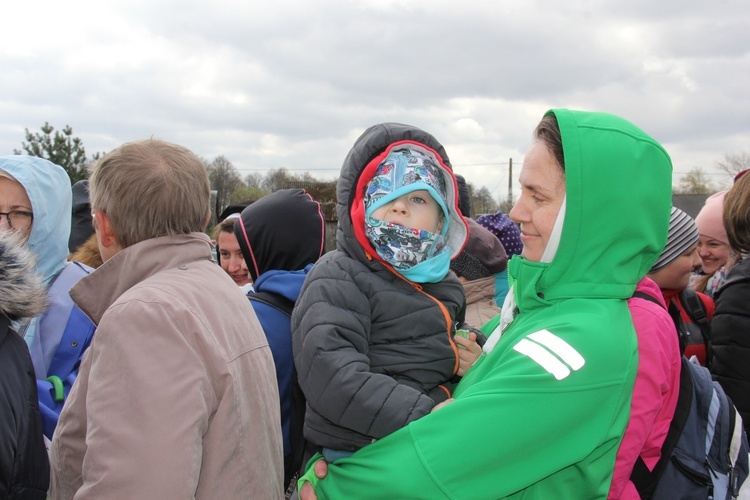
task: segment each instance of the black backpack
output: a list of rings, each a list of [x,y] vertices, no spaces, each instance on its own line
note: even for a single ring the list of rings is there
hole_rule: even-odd
[[[303,466],[307,444],[303,432],[303,428],[306,410],[306,401],[303,393],[298,383],[296,368],[293,368],[292,383],[292,396],[290,414],[290,423],[289,434],[292,451],[290,457],[284,462],[284,484],[286,488],[286,498],[289,498],[292,491],[296,486],[299,473]],[[250,300],[262,303],[273,307],[291,317],[294,302],[280,295],[269,292],[256,292],[247,295]]]
[[[710,328],[706,309],[702,301],[694,290],[690,288],[686,288],[677,295],[678,300],[692,322],[699,328],[706,351],[706,355],[708,358],[709,352]],[[690,332],[682,320],[680,314],[679,308],[671,302],[668,305],[668,311],[674,322],[677,327],[681,352],[685,352],[687,345],[696,343],[689,338]]]
[[[643,499],[725,499],[736,498],[742,485],[748,476],[748,444],[741,418],[733,404],[718,383],[713,381],[708,369],[690,361],[683,354],[681,362],[680,387],[676,409],[661,451],[661,457],[653,470],[649,471],[642,459],[638,458],[630,478]],[[653,296],[636,291],[633,296],[659,303]]]

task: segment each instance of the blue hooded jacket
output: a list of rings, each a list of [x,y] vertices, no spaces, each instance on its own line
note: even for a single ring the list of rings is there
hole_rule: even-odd
[[[51,439],[62,406],[76,376],[82,355],[90,343],[96,326],[73,304],[68,293],[71,286],[81,277],[89,273],[90,269],[80,264],[67,262],[72,209],[72,191],[69,177],[63,168],[45,159],[30,156],[11,155],[0,157],[0,169],[13,177],[23,186],[30,201],[34,218],[27,246],[36,259],[36,270],[48,285],[47,308],[41,316],[31,319],[21,330],[29,348],[36,374],[40,405],[45,435]]]
[[[319,203],[302,189],[288,189],[275,192],[264,197],[245,208],[235,223],[234,231],[257,293],[271,293],[285,298],[293,304],[297,300],[307,273],[325,251],[325,222]],[[260,301],[250,301],[264,331],[274,359],[280,399],[281,421],[284,446],[285,466],[285,488],[295,470],[293,451],[298,444],[293,438],[301,433],[299,427],[303,422],[294,422],[292,403],[293,397],[294,370],[290,316],[276,308]]]

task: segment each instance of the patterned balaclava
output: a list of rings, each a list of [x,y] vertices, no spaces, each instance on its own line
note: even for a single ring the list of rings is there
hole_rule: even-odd
[[[435,159],[428,152],[406,147],[391,151],[378,168],[365,193],[365,233],[380,257],[408,279],[417,282],[432,282],[442,280],[448,272],[450,259],[445,237],[449,228],[449,214],[446,204],[446,187],[445,180]],[[442,231],[435,233],[385,222],[371,217],[372,213],[383,205],[404,195],[417,190],[425,190],[435,199],[442,211]]]

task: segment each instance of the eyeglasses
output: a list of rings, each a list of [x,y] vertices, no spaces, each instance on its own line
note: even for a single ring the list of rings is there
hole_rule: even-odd
[[[33,213],[26,211],[13,211],[9,212],[0,212],[0,221],[2,216],[5,216],[9,227],[15,230],[25,230],[29,228],[33,220]]]

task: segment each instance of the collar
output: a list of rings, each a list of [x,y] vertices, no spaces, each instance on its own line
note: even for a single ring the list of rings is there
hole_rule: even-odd
[[[207,234],[195,232],[185,235],[167,236],[150,239],[137,243],[122,250],[89,275],[82,278],[71,288],[70,296],[79,308],[97,325],[108,308],[123,294],[134,286],[161,271],[201,260],[211,260],[211,242]]]

